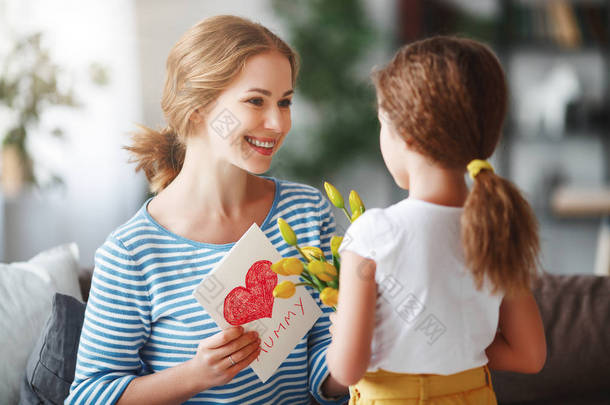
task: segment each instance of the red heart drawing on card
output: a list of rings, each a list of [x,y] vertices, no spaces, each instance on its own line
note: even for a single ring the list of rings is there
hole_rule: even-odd
[[[278,279],[277,274],[271,270],[272,263],[267,260],[261,260],[253,263],[246,275],[245,287],[239,286],[230,291],[225,299],[223,308],[224,316],[228,323],[235,326],[244,324],[265,317],[272,318],[273,302],[274,304],[273,290],[277,284]]]

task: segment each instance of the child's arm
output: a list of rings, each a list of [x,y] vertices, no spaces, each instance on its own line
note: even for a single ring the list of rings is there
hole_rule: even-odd
[[[546,358],[546,343],[543,325],[537,305],[531,293],[520,296],[509,298],[505,297],[500,307],[499,322],[499,329],[493,342],[485,351],[489,360],[488,365],[491,369],[513,371],[524,373],[537,373],[543,368]]]
[[[332,340],[327,353],[327,363],[331,374],[341,385],[352,385],[359,381],[367,370],[371,354],[371,343],[374,329],[377,288],[375,280],[375,273],[376,265],[374,261],[364,258],[350,251],[344,251],[341,256],[340,291],[336,315],[333,325],[333,333]]]

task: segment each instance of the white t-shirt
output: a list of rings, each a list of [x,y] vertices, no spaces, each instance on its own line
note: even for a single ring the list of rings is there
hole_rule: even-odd
[[[460,218],[464,208],[443,206],[409,198],[385,209],[369,209],[348,228],[339,252],[348,250],[376,261],[376,280],[380,294],[377,300],[376,323],[372,344],[372,355],[368,370],[373,371],[380,369],[402,373],[423,373],[447,375],[485,365],[488,361],[484,350],[493,340],[498,325],[499,309],[503,296],[491,294],[489,285],[485,284],[481,291],[476,290],[473,278],[464,263],[460,232]]]

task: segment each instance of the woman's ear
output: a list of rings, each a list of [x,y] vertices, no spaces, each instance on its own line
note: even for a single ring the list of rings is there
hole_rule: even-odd
[[[200,114],[199,109],[195,109],[191,114],[189,118],[189,120],[195,124],[200,124],[202,121],[203,123],[203,118]]]

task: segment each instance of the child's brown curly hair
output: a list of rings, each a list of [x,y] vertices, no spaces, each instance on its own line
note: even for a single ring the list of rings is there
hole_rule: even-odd
[[[438,36],[408,44],[401,48],[387,66],[373,73],[373,78],[377,91],[380,110],[387,116],[397,132],[406,139],[410,139],[415,150],[443,167],[466,169],[467,164],[474,159],[486,160],[491,156],[498,143],[507,109],[507,86],[503,70],[498,59],[488,47],[474,40],[452,37]],[[462,238],[466,263],[472,272],[479,289],[487,277],[495,289],[510,295],[530,289],[537,275],[539,244],[537,222],[530,206],[515,186],[490,170],[483,170],[477,175],[465,204],[462,219]]]

